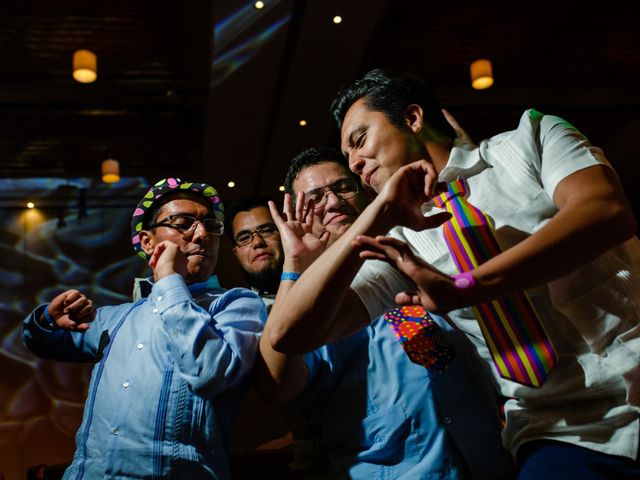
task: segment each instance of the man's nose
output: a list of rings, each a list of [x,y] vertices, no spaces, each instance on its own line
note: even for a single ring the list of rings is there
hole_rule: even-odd
[[[197,221],[194,229],[192,237],[192,241],[199,241],[197,242],[209,241],[209,235],[206,230],[205,226],[203,222]]]
[[[266,245],[266,242],[258,232],[253,232],[252,236],[251,243],[252,248],[257,248],[262,247]]]
[[[349,157],[349,162],[348,160],[350,170],[357,175],[361,175],[366,163],[366,162],[361,156],[356,153],[352,153]]]
[[[343,199],[336,194],[336,193],[331,190],[327,190],[325,194],[326,196],[326,203],[325,208],[330,209],[330,208],[334,208],[338,206],[342,203]]]

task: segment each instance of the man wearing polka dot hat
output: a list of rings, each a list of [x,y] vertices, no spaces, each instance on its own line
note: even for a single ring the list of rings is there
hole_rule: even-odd
[[[240,401],[246,389],[266,311],[263,303],[253,292],[242,288],[226,290],[220,288],[213,273],[216,267],[220,238],[223,232],[223,206],[215,189],[208,184],[185,182],[175,177],[158,181],[139,203],[132,217],[132,243],[139,256],[147,260],[153,272],[149,296],[131,303],[94,309],[91,301],[75,289],[59,294],[50,304],[39,305],[25,320],[23,338],[28,347],[39,356],[68,361],[95,362],[82,423],[76,438],[77,449],[72,463],[65,473],[64,479],[123,478],[145,478],[224,479],[230,477],[228,461],[230,435]]]
[[[219,238],[223,231],[224,209],[220,197],[212,186],[202,183],[185,182],[175,178],[167,178],[156,183],[141,200],[134,211],[131,223],[133,248],[142,259],[150,261],[153,249],[160,239],[170,238],[178,245],[185,243],[185,252],[187,260],[187,281],[208,281],[217,287],[215,276],[211,278],[216,263],[219,247]],[[181,203],[190,203],[197,202],[210,211],[203,222],[197,222],[195,217],[186,215],[179,211]],[[160,208],[170,203],[166,210],[169,215],[159,216]],[[209,234],[200,235],[203,231]],[[187,234],[192,231],[193,235]]]

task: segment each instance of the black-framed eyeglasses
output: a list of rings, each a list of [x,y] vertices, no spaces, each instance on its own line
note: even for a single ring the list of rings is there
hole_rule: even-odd
[[[224,231],[224,223],[218,219],[210,218],[198,218],[193,216],[181,214],[174,215],[171,215],[156,223],[149,226],[150,229],[161,227],[168,227],[179,231],[184,235],[190,234],[195,230],[198,223],[201,223],[204,227],[207,233],[218,236],[222,235]]]
[[[253,242],[254,235],[258,235],[262,239],[273,236],[275,234],[279,232],[275,224],[271,223],[267,223],[259,226],[254,230],[252,231],[245,230],[238,233],[234,239],[234,243],[239,247],[243,247],[248,245]]]
[[[317,188],[305,193],[305,203],[307,207],[312,201],[314,206],[314,211],[318,211],[326,204],[327,198],[327,194],[331,192],[341,199],[346,200],[355,197],[359,192],[359,187],[357,182],[350,178],[342,178],[331,184],[323,187]]]

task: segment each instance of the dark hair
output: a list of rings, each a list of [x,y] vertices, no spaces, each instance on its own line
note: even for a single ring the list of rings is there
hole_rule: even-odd
[[[302,170],[317,164],[331,162],[336,163],[342,166],[349,176],[356,180],[360,185],[360,179],[350,171],[349,166],[347,161],[340,151],[332,147],[326,146],[312,147],[301,152],[293,158],[287,171],[284,186],[286,192],[293,196],[295,193],[293,190],[293,184]]]
[[[273,199],[266,196],[255,196],[238,200],[229,204],[225,209],[225,219],[226,227],[225,229],[231,241],[234,242],[233,227],[232,227],[235,216],[241,212],[247,212],[258,207],[264,207],[268,209],[268,202]]]
[[[406,73],[396,73],[381,69],[374,69],[367,73],[364,77],[341,89],[331,106],[331,113],[340,131],[346,114],[350,107],[360,98],[364,98],[365,105],[372,110],[381,112],[396,126],[402,129],[407,106],[416,104],[423,108],[425,123],[437,131],[455,139],[455,132],[443,116],[440,105],[424,80],[414,75]]]

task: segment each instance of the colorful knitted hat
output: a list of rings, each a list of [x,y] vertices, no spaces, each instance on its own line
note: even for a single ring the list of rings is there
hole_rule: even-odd
[[[200,196],[208,202],[211,202],[211,207],[215,218],[222,221],[224,220],[224,208],[218,193],[214,187],[204,183],[194,183],[183,181],[178,178],[167,178],[159,181],[148,191],[137,206],[133,214],[131,224],[132,235],[131,240],[136,253],[143,259],[148,260],[149,256],[144,251],[141,246],[139,235],[144,226],[147,214],[153,207],[160,198],[169,193],[180,191],[194,193]]]

